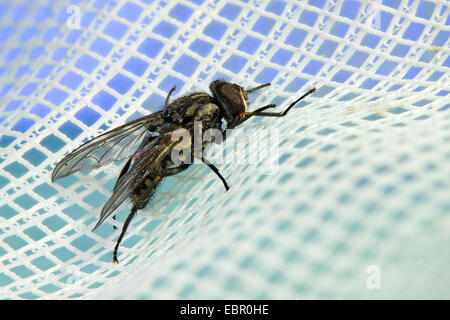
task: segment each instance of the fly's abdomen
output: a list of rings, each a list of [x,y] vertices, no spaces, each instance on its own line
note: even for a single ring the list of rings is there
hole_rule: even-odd
[[[159,183],[163,179],[162,171],[162,167],[161,170],[156,170],[153,173],[146,176],[141,184],[131,193],[130,197],[133,204],[137,209],[143,209],[147,204],[153,195]]]

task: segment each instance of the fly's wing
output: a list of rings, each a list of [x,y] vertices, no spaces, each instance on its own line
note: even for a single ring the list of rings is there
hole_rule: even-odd
[[[164,122],[161,116],[161,111],[153,114],[143,117],[118,127],[99,136],[87,142],[63,158],[56,166],[52,174],[52,181],[64,177],[81,170],[98,168],[114,161],[119,161],[127,158],[134,154],[137,148],[141,145],[146,133],[154,130]]]
[[[138,152],[133,157],[133,165],[117,182],[112,195],[102,209],[99,220],[93,230],[102,224],[104,220],[112,214],[131,194],[144,180],[154,169],[161,165],[161,161],[171,154],[171,152],[178,143],[179,132],[176,130],[163,136],[158,137],[150,141]],[[176,132],[176,136],[172,135]]]

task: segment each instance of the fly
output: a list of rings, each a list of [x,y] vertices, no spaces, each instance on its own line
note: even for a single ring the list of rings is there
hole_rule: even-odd
[[[195,129],[193,125],[199,121],[203,130],[212,129],[220,130],[223,137],[226,130],[232,129],[240,125],[253,116],[278,117],[284,117],[299,101],[316,91],[316,88],[311,89],[289,105],[283,112],[269,112],[265,110],[277,107],[273,103],[250,112],[248,110],[248,94],[270,85],[269,83],[247,90],[236,84],[220,80],[215,80],[209,86],[212,95],[205,93],[194,93],[176,99],[169,104],[170,95],[177,89],[173,87],[168,93],[163,110],[143,117],[113,129],[85,143],[63,158],[55,167],[52,174],[52,182],[75,172],[82,170],[99,168],[109,163],[128,159],[121,171],[114,187],[112,195],[103,207],[98,221],[93,230],[99,227],[126,199],[130,198],[132,203],[131,213],[127,217],[113,251],[113,262],[118,263],[118,249],[130,223],[138,211],[144,208],[151,199],[159,183],[166,177],[174,175],[187,169],[191,163],[173,161],[172,152],[180,141],[176,137],[180,130],[187,130],[193,139]],[[222,182],[227,191],[229,188],[227,182],[216,167],[204,157],[203,152],[207,145],[202,145],[200,152],[190,151],[191,158],[198,158],[212,170]]]

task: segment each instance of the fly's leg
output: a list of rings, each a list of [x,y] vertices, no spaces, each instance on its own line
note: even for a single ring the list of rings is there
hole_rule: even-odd
[[[267,105],[256,110],[253,112],[261,112],[267,109],[276,107],[276,105],[274,104],[270,104],[268,105]]]
[[[182,164],[182,165],[175,167],[170,168],[166,170],[164,176],[171,176],[179,173],[187,169],[190,165],[191,164]]]
[[[172,93],[177,89],[176,86],[173,86],[169,92],[166,98],[165,102],[165,106],[167,106],[169,103],[169,99]]]
[[[240,114],[241,117],[261,116],[272,117],[282,117],[286,116],[290,109],[307,96],[313,93],[318,89],[314,88],[313,88],[289,105],[285,111],[280,113],[270,112],[264,112],[262,111],[273,107],[273,105],[269,105],[261,108],[253,112],[245,112]],[[244,121],[248,119],[247,117]]]
[[[115,190],[117,186],[118,182],[122,176],[128,172],[130,166],[132,161],[132,157],[131,156],[124,166],[121,171],[115,185],[113,190]],[[117,228],[114,224],[112,229],[117,230]],[[115,215],[112,217],[115,222],[116,219],[116,215]]]
[[[194,154],[194,156],[201,160],[204,164],[205,164],[219,177],[223,184],[227,192],[229,189],[229,187],[225,179],[220,173],[218,169],[209,161],[202,155]]]
[[[224,186],[227,192],[229,189],[229,187],[225,179],[220,173],[218,169],[210,162],[205,158],[203,157],[200,159],[219,177],[223,183]]]
[[[252,112],[244,112],[239,114],[240,118],[232,123],[227,129],[222,131],[222,135],[223,139],[222,142],[225,141],[228,136],[233,129],[241,124],[253,116],[281,117],[284,117],[290,110],[290,109],[307,96],[315,92],[318,89],[313,88],[289,105],[285,111],[281,113],[269,112],[263,112],[266,110],[277,106],[274,104],[270,104],[262,107]],[[266,84],[250,90],[246,92],[250,92],[261,88],[270,84]]]
[[[120,235],[116,243],[113,254],[113,263],[119,263],[118,258],[117,260],[118,249],[123,238],[130,223],[134,217],[137,211],[137,209],[134,205],[131,210],[131,212],[128,216],[123,227]]]
[[[251,115],[245,115],[241,116],[241,119],[235,123],[233,127],[240,125],[251,117],[251,116],[257,114],[255,113],[260,113],[267,109],[276,107],[276,105],[274,104],[270,104],[253,111]]]
[[[254,88],[247,90],[246,91],[247,95],[249,93],[251,93],[255,91],[260,90],[260,89],[271,85],[271,83],[266,83],[264,84],[263,84]]]
[[[261,89],[262,88],[266,87],[271,85],[271,83],[267,83],[262,85],[261,85],[251,89],[247,90],[246,91],[247,94]],[[240,120],[235,122],[231,128],[231,129],[241,124],[251,117],[249,115],[247,116],[242,116]],[[277,106],[274,104],[270,104],[266,106],[265,106],[254,111],[255,112],[261,112],[269,108],[272,108]]]
[[[221,131],[222,135],[222,141],[223,143],[234,128],[240,125],[251,117],[251,115],[244,115],[246,116],[242,116],[241,119],[238,120],[224,130]],[[267,109],[276,107],[276,105],[274,104],[269,104],[269,105],[262,107],[254,111],[255,113],[257,112],[261,112]]]

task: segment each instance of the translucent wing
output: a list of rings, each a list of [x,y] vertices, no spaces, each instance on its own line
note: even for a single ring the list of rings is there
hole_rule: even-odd
[[[168,156],[170,156],[171,152],[175,145],[179,143],[177,138],[172,140],[172,132],[166,135],[158,137],[150,141],[138,152],[134,156],[132,167],[118,180],[113,192],[113,194],[102,209],[99,220],[94,228],[94,230],[122,204],[141,183],[152,173],[161,171],[161,162]],[[155,180],[154,189],[160,180]],[[153,186],[147,186],[150,188]]]
[[[134,154],[143,141],[146,134],[154,130],[164,123],[161,112],[157,112],[143,117],[118,127],[99,136],[87,142],[66,156],[58,163],[53,171],[52,177],[52,181],[64,177],[81,170],[98,168],[114,161],[119,161],[127,158]]]

